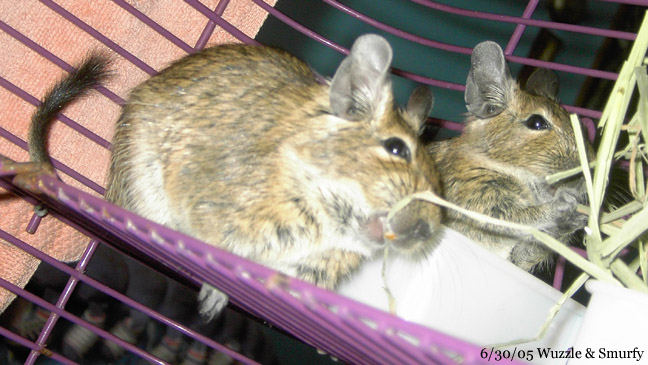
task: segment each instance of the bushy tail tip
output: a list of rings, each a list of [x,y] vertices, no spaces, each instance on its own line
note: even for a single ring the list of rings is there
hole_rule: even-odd
[[[111,60],[107,55],[101,52],[91,52],[79,66],[64,78],[57,83],[46,95],[34,114],[32,118],[29,134],[29,148],[31,160],[35,162],[49,162],[46,145],[48,130],[53,119],[72,101],[84,95],[90,90],[106,80],[111,74],[109,67]]]

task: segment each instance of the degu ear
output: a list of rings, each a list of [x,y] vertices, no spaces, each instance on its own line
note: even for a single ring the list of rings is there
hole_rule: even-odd
[[[557,75],[551,70],[541,68],[535,70],[529,77],[524,88],[528,93],[549,98],[556,101],[559,90],[559,81]]]
[[[426,120],[434,105],[434,97],[430,88],[420,84],[412,93],[409,98],[406,110],[408,115],[413,119],[411,122],[416,124],[410,126],[416,131],[420,131]]]
[[[341,63],[332,79],[330,91],[330,102],[333,113],[339,117],[354,121],[367,119],[372,117],[376,111],[381,109],[382,103],[393,101],[384,93],[391,93],[391,82],[389,71],[392,58],[392,50],[388,42],[380,36],[373,34],[368,34],[360,37],[354,42],[349,54]]]
[[[502,112],[507,106],[510,99],[511,85],[514,81],[512,79],[501,48],[497,43],[490,41],[485,41],[477,45],[473,50],[471,58],[471,67],[468,75],[464,97],[468,111],[472,114],[479,118],[487,118],[492,117]]]

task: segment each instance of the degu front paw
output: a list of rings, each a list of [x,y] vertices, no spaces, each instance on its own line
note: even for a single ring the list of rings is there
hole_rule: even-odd
[[[576,189],[565,187],[560,187],[556,192],[553,202],[553,210],[557,216],[554,219],[559,233],[567,233],[575,231],[582,228],[587,224],[588,216],[577,211],[579,197],[583,194]]]

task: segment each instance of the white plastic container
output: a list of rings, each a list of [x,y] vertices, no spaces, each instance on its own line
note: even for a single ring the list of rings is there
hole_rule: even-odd
[[[388,285],[396,301],[396,314],[404,319],[422,324],[456,337],[481,346],[486,346],[534,337],[544,323],[551,308],[560,298],[562,294],[545,283],[494,254],[453,230],[447,229],[439,246],[426,258],[415,262],[393,256],[388,259],[386,274]],[[545,337],[539,340],[509,348],[519,350],[532,351],[531,362],[543,364],[562,364],[566,360],[540,358],[537,347],[565,350],[572,346],[584,315],[584,307],[572,300],[568,300],[550,326]],[[355,276],[340,286],[339,293],[389,312],[388,301],[381,274],[383,259],[379,258],[365,264]]]
[[[574,351],[580,351],[580,358],[569,362],[575,364],[597,364],[601,363],[630,364],[648,364],[648,295],[616,285],[599,281],[591,280],[586,283],[586,288],[592,295],[581,328],[574,345]]]

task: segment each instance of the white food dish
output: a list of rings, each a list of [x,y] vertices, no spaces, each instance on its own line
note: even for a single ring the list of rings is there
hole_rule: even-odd
[[[396,302],[396,314],[404,319],[431,327],[444,333],[481,346],[485,346],[535,337],[544,322],[553,305],[558,302],[562,294],[547,284],[492,253],[455,231],[447,228],[439,245],[428,257],[414,261],[393,255],[387,260],[386,280]],[[543,339],[516,346],[517,350],[532,350],[534,363],[564,363],[565,360],[538,359],[537,347],[565,350],[572,346],[583,319],[585,308],[569,298],[553,321]],[[388,299],[381,274],[383,263],[382,257],[366,263],[350,280],[343,283],[338,290],[341,294],[389,312]]]

